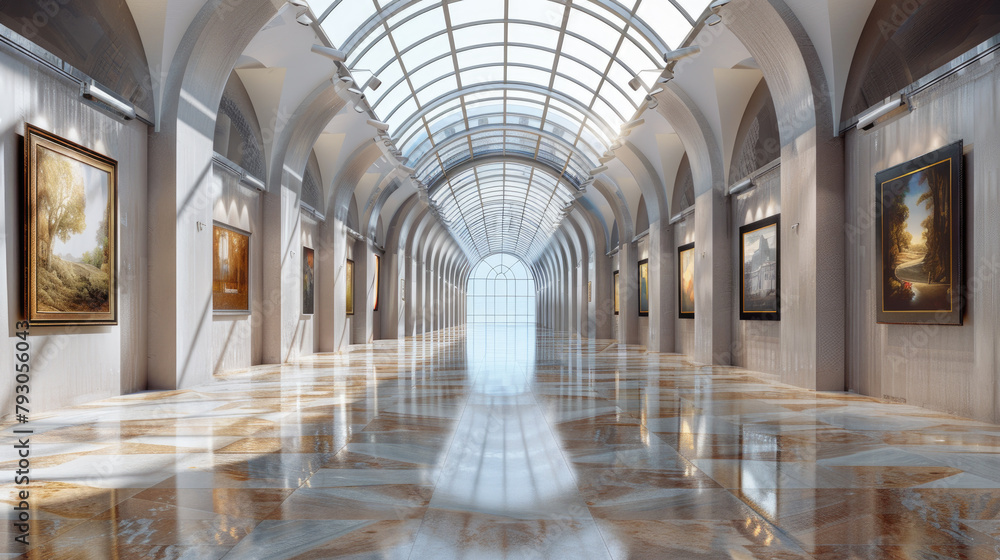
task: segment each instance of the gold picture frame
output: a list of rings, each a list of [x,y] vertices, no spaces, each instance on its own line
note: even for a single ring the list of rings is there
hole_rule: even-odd
[[[613,272],[614,310],[614,315],[620,315],[620,271],[615,271]]]
[[[345,307],[347,316],[354,316],[354,260],[347,259],[345,268],[346,290],[346,302]]]
[[[213,313],[218,314],[250,314],[251,295],[250,290],[250,243],[251,233],[220,222],[213,222]]]
[[[24,230],[25,272],[24,317],[33,324],[57,326],[82,325],[117,325],[117,244],[118,230],[117,197],[118,177],[116,160],[37,127],[26,123],[24,147]]]
[[[307,247],[303,247],[302,263],[303,267],[302,272],[303,287],[302,296],[302,315],[313,315],[315,310],[315,254],[314,249]]]

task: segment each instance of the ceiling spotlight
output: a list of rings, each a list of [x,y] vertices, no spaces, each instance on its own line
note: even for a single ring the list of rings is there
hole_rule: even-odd
[[[634,91],[638,91],[644,85],[638,76],[628,82],[629,87]]]
[[[608,170],[608,166],[604,165],[601,166],[591,170],[590,173],[591,176],[595,176],[600,174]]]
[[[361,90],[369,89],[373,91],[377,90],[382,86],[382,81],[374,75],[367,80]]]
[[[646,97],[647,102],[648,101],[652,101],[657,94],[664,92],[663,88],[656,88],[648,93]]]
[[[373,119],[368,119],[367,124],[371,125],[376,129],[383,132],[388,131],[389,125],[386,123]]]
[[[623,145],[620,141],[616,141],[609,147],[610,151],[614,151],[620,149]]]
[[[304,12],[296,17],[296,21],[300,24],[304,26],[310,26],[313,22],[313,18],[307,13],[309,12]]]
[[[700,46],[690,46],[670,51],[664,54],[664,59],[666,63],[676,62],[680,60],[697,54],[701,52]]]
[[[712,12],[717,14],[720,9],[728,4],[732,0],[717,0],[711,4],[709,8]]]
[[[657,84],[663,84],[668,82],[674,79],[674,73],[669,70],[664,70],[664,73],[657,80]]]
[[[647,109],[651,110],[655,110],[658,106],[658,101],[655,99],[653,99],[647,103]]]
[[[346,59],[346,53],[341,50],[321,45],[314,45],[310,48],[312,52],[330,58],[336,62],[343,63]]]
[[[354,106],[354,109],[357,113],[362,114],[367,112],[367,109],[359,104],[358,104]]]
[[[293,6],[301,8],[309,8],[309,4],[304,0],[287,0],[287,3]]]
[[[602,164],[606,164],[616,158],[614,155],[607,156],[609,155],[606,155],[601,157],[597,160]]]
[[[705,22],[709,27],[717,25],[723,21],[721,17],[717,14],[713,14],[706,18]]]

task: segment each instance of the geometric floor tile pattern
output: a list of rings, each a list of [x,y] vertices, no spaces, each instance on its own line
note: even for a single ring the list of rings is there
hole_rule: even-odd
[[[447,559],[990,559],[1000,558],[1000,427],[846,393],[817,393],[789,387],[739,368],[696,366],[681,356],[648,353],[608,341],[581,341],[522,326],[490,325],[350,348],[347,352],[228,375],[193,390],[141,393],[62,410],[32,420],[31,544],[24,550],[5,525],[0,558],[65,559],[290,559],[294,558]],[[2,471],[15,471],[10,425],[4,427]],[[13,504],[13,486],[8,483],[0,497]]]

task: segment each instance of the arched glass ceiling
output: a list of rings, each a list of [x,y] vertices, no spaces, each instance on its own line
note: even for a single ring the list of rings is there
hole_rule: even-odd
[[[663,67],[662,53],[680,44],[710,0],[392,0],[315,0],[311,3],[331,41],[347,53],[347,64],[360,80],[370,72],[380,77],[382,87],[365,93],[377,115],[390,125],[390,132],[408,166],[417,169],[417,178],[429,186],[447,177],[455,166],[484,157],[515,155],[532,159],[544,166],[553,186],[548,197],[554,199],[560,179],[578,188],[619,134],[621,125],[632,117],[646,96],[646,90],[633,91],[627,83],[642,72]],[[523,190],[532,190],[520,175],[508,175]],[[478,188],[515,188],[502,182]],[[653,82],[655,73],[647,73],[643,82]],[[469,227],[484,225],[466,222]]]
[[[462,168],[451,175],[431,192],[431,201],[438,209],[440,217],[467,253],[480,259],[499,252],[510,253],[533,259],[539,255],[564,215],[563,211],[574,199],[573,190],[555,176],[547,167],[520,161],[495,161],[491,160]]]

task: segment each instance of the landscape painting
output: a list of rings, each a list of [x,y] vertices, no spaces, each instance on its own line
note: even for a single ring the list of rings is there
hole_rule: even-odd
[[[381,260],[379,255],[374,255],[374,270],[373,293],[374,304],[373,305],[373,311],[378,311],[379,303],[380,270]]]
[[[27,238],[25,245],[25,315],[29,322],[46,325],[117,325],[117,161],[31,125],[25,124],[25,221]]]
[[[740,320],[780,320],[780,216],[776,215],[740,228]]]
[[[680,319],[690,319],[694,318],[695,295],[694,292],[694,243],[690,243],[678,248],[678,284],[679,300],[678,305]]]
[[[878,266],[877,323],[912,323],[958,325],[962,323],[961,295],[962,281],[962,198],[963,172],[962,165],[963,144],[960,142],[876,174],[877,258]]]
[[[649,268],[648,259],[639,261],[638,266],[639,292],[639,317],[649,316]]]
[[[303,246],[302,271],[302,279],[303,283],[302,296],[302,315],[314,315],[314,289],[315,285],[314,278],[314,249]]]
[[[250,292],[249,275],[250,233],[222,224],[216,223],[213,229],[213,310],[217,313],[237,313],[244,314],[250,312]]]
[[[354,314],[354,261],[348,259],[346,262],[345,272],[346,284],[346,315],[350,316]]]
[[[619,316],[620,312],[620,304],[619,275],[619,271],[614,271],[613,276],[614,302],[614,314]]]

